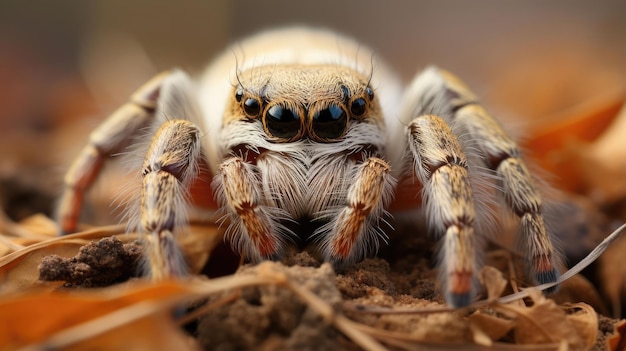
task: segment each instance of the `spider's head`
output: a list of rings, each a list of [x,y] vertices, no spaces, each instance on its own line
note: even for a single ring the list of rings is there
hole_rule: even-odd
[[[373,90],[368,84],[368,78],[351,69],[334,65],[279,65],[255,67],[238,75],[238,85],[234,87],[230,104],[224,123],[239,121],[260,122],[258,128],[262,128],[269,141],[282,143],[295,141],[307,138],[313,141],[326,143],[339,141],[344,137],[352,123],[359,122],[382,123],[382,118]]]

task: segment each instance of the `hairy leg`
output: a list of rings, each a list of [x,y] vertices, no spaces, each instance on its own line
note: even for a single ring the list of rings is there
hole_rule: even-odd
[[[79,216],[85,193],[93,183],[98,175],[105,159],[121,151],[138,130],[153,120],[162,83],[171,74],[167,72],[157,76],[136,91],[127,103],[118,109],[90,134],[89,141],[72,164],[64,178],[65,187],[58,206],[57,214],[61,229],[63,234],[76,231]]]

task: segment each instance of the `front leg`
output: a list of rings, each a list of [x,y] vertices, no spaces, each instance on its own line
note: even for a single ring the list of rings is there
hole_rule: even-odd
[[[214,189],[219,201],[226,213],[226,217],[230,222],[224,238],[231,243],[234,250],[253,262],[258,262],[265,259],[277,259],[283,256],[287,240],[292,233],[281,223],[291,220],[287,213],[281,209],[271,206],[271,195],[265,192],[258,170],[255,165],[247,162],[241,156],[231,156],[222,162],[218,168],[219,173],[214,179]]]
[[[474,227],[475,213],[473,194],[468,171],[468,161],[460,143],[443,119],[429,114],[415,118],[409,125],[409,147],[415,161],[415,174],[423,186],[423,200],[429,226],[437,236],[444,236],[441,255],[441,272],[446,302],[455,307],[467,306],[471,301],[475,293],[476,253],[476,236]]]
[[[155,135],[142,167],[142,192],[141,203],[140,232],[147,234],[146,243],[149,275],[154,280],[160,280],[168,277],[185,275],[186,271],[186,266],[175,239],[175,234],[187,221],[186,215],[187,193],[190,185],[197,173],[197,165],[200,155],[200,131],[193,123],[183,120],[171,120],[164,123]]]
[[[379,226],[379,222],[383,220],[384,211],[389,205],[395,185],[395,181],[389,173],[390,167],[386,161],[377,157],[371,157],[362,162],[354,165],[355,172],[347,172],[350,184],[345,201],[345,205],[339,208],[337,213],[333,212],[333,217],[330,222],[320,228],[320,233],[324,239],[322,246],[323,253],[325,260],[332,262],[337,268],[364,258],[368,254],[377,249],[380,236],[386,241],[386,236]]]

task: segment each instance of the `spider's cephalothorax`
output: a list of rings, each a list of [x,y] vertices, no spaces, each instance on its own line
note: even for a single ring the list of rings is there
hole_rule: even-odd
[[[385,146],[384,124],[379,106],[367,77],[350,68],[321,65],[289,65],[277,70],[271,66],[254,67],[238,74],[238,84],[232,91],[218,138],[219,154],[224,161],[220,163],[214,183],[214,189],[231,220],[227,236],[246,257],[255,261],[280,256],[290,236],[284,225],[290,222],[312,222],[319,225],[308,240],[318,242],[325,258],[337,264],[357,261],[368,253],[367,247],[377,246],[379,236],[385,236],[378,228],[385,208],[389,205],[395,182],[389,171],[390,167],[384,158]]]
[[[260,34],[238,44],[214,61],[196,83],[181,71],[166,72],[146,84],[124,105],[91,134],[90,141],[66,175],[66,187],[59,211],[62,228],[67,232],[75,230],[84,192],[91,185],[105,158],[114,154],[145,125],[156,125],[142,168],[142,197],[136,209],[139,230],[148,236],[147,252],[151,276],[156,279],[184,273],[184,264],[176,247],[176,233],[185,223],[185,195],[196,177],[200,161],[208,165],[213,178],[212,191],[227,221],[226,238],[247,260],[279,259],[289,244],[300,239],[317,247],[323,258],[338,267],[353,263],[376,251],[380,240],[386,240],[384,220],[396,194],[405,208],[423,206],[431,232],[442,240],[440,269],[447,302],[457,307],[469,304],[473,297],[480,250],[477,237],[494,225],[482,214],[498,196],[520,220],[520,242],[527,252],[527,265],[537,282],[555,281],[557,260],[542,218],[542,200],[515,144],[495,121],[478,103],[476,98],[455,76],[434,67],[419,73],[406,89],[382,62],[373,63],[371,50],[331,32],[298,28],[289,28]],[[303,237],[296,224],[313,224],[315,229]],[[412,182],[420,182],[422,190],[418,192]]]

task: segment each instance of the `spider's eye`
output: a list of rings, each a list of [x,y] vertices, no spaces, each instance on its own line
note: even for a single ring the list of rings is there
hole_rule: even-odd
[[[337,139],[344,133],[347,127],[348,118],[345,110],[338,105],[333,104],[322,110],[315,112],[312,118],[312,129],[316,136],[323,139]]]
[[[247,116],[253,118],[258,117],[261,109],[261,107],[260,103],[258,99],[251,98],[247,98],[244,102],[243,105],[243,109],[244,111]]]
[[[264,124],[267,131],[271,136],[281,138],[290,139],[296,136],[300,130],[300,116],[297,111],[295,111],[280,105],[274,105],[267,109],[264,116]]]
[[[367,103],[364,98],[356,98],[351,104],[350,110],[353,116],[358,117],[360,117],[364,115],[366,111]]]
[[[235,93],[235,98],[237,102],[241,102],[243,95],[243,90],[241,89],[237,89]]]
[[[366,89],[366,94],[367,92],[370,101],[372,101],[374,99],[375,95],[374,96],[374,91],[368,86]]]

